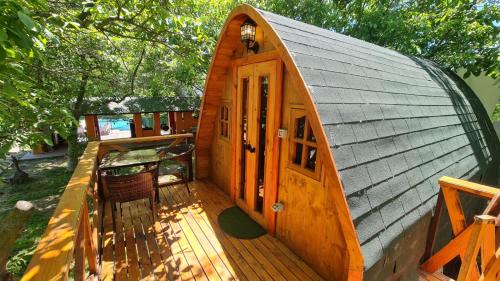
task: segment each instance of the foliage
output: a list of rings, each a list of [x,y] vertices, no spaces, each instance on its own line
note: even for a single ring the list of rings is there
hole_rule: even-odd
[[[60,193],[61,194],[71,175],[65,168],[65,161],[59,157],[55,159],[51,159],[28,161],[21,162],[22,168],[31,174],[32,180],[28,183],[21,184],[13,186],[0,182],[0,220],[15,204],[18,200],[25,200],[33,202],[36,208],[24,229],[20,237],[16,240],[11,257],[7,265],[8,270],[16,277],[20,277],[24,272],[30,260],[34,250],[41,236],[44,232],[54,208],[57,204]],[[7,176],[5,173],[1,176]]]
[[[192,104],[199,103],[204,77],[219,30],[228,10],[228,1],[130,1],[54,1],[16,2],[0,0],[2,29],[13,30],[24,35],[24,40],[10,41],[6,41],[0,36],[1,49],[14,48],[16,56],[12,55],[9,62],[17,72],[7,78],[0,76],[1,89],[0,137],[1,155],[15,142],[22,144],[33,145],[43,140],[50,144],[50,132],[59,132],[69,141],[69,169],[74,168],[76,161],[76,154],[72,148],[76,145],[77,122],[82,114],[84,101],[107,103],[111,101],[120,101],[129,96],[151,96],[172,97],[172,104],[181,102]],[[11,84],[18,88],[12,91]],[[8,5],[13,5],[8,9],[2,9]],[[3,61],[1,67],[8,64]]]
[[[492,121],[496,122],[500,122],[500,102],[497,102],[493,113],[492,116]]]
[[[36,62],[37,58],[41,58],[45,45],[49,41],[57,42],[57,38],[37,20],[31,17],[31,10],[44,8],[44,1],[10,1],[0,0],[0,7],[0,132],[0,155],[6,152],[13,142],[31,145],[41,141],[52,142],[45,133],[47,129],[53,128],[61,131],[69,119],[66,111],[55,105],[46,91],[34,88],[35,79],[27,70],[28,65]]]
[[[220,29],[230,10],[240,3],[245,2],[267,10],[394,49],[405,54],[425,57],[452,69],[466,68],[466,76],[484,71],[494,78],[499,74],[499,34],[500,8],[493,0],[480,2],[461,0],[434,1],[372,0],[325,1],[307,0],[235,0],[131,0],[87,0],[83,2],[76,0],[57,1],[35,0],[0,0],[0,156],[8,149],[13,142],[30,145],[44,141],[50,143],[49,133],[58,132],[69,140],[70,169],[74,166],[76,154],[72,148],[75,144],[77,123],[83,111],[83,100],[103,103],[122,100],[128,96],[165,97],[171,98],[173,103],[185,102],[191,104],[199,103],[205,76]]]
[[[472,74],[478,76],[483,70],[488,75],[496,79],[500,74],[500,65],[499,58],[500,6],[496,0],[484,1],[458,0],[437,1],[433,0],[414,1],[394,0],[352,0],[348,1],[282,0],[264,1],[246,1],[259,7],[302,21],[351,36],[399,51],[405,54],[427,58],[455,70],[466,68],[465,78]]]

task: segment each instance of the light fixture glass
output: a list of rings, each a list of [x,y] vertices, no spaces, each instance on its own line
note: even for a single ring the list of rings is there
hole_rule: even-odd
[[[240,27],[240,39],[243,44],[247,47],[247,50],[251,50],[255,53],[259,52],[258,51],[258,44],[256,41],[256,23],[252,20],[249,17]]]

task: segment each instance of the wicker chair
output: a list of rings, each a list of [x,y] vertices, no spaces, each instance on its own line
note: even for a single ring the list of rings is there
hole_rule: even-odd
[[[154,200],[155,196],[155,187],[157,179],[157,175],[158,165],[154,165],[154,166],[145,171],[130,175],[102,175],[104,186],[104,195],[105,199],[110,201],[112,208],[113,229],[115,229],[115,219],[116,203],[120,203],[133,201],[145,198],[149,198],[153,218],[153,222],[156,218],[155,213],[155,204]]]
[[[181,184],[185,185],[188,193],[190,193],[189,184],[189,173],[193,173],[187,168],[189,167],[188,162],[192,161],[192,152],[195,146],[189,145],[179,145],[170,147],[165,150],[161,150],[158,154],[160,159],[164,159],[159,164],[156,188],[156,202],[160,203],[159,194],[159,188]],[[175,156],[165,158],[167,151],[175,152]],[[177,162],[172,164],[171,162]]]

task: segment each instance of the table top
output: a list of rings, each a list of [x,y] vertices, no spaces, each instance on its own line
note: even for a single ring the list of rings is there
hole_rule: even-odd
[[[99,167],[101,169],[111,169],[143,165],[154,163],[160,161],[160,159],[155,149],[141,149],[139,150],[133,150],[125,152],[110,152],[103,158]]]

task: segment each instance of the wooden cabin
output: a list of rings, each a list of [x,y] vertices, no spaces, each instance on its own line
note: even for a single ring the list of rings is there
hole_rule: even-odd
[[[230,14],[223,28],[208,72],[195,141],[195,180],[186,186],[177,185],[159,190],[160,202],[153,209],[148,199],[113,205],[101,195],[98,171],[103,157],[110,151],[126,152],[135,147],[151,147],[191,141],[193,133],[96,141],[89,142],[36,248],[22,281],[73,280],[368,280],[447,280],[443,273],[462,281],[497,281],[500,272],[500,191],[498,187],[499,142],[482,105],[462,80],[431,62],[406,56],[378,46],[241,4]],[[257,238],[245,239],[232,236],[220,225],[220,214],[236,204],[268,232]],[[4,267],[11,239],[0,253],[0,265]],[[458,276],[453,274],[454,259],[459,261]],[[445,206],[449,219],[440,215]]]
[[[130,131],[132,137],[141,137],[160,136],[162,127],[168,126],[170,134],[183,133],[194,133],[198,122],[194,109],[189,105],[184,104],[183,106],[173,105],[174,101],[168,98],[163,98],[129,97],[120,102],[103,103],[97,100],[91,101],[87,101],[83,106],[83,113],[85,120],[87,138],[92,141],[101,140],[101,131],[99,127],[99,118],[112,116],[129,115],[133,116],[130,120]],[[142,123],[143,117],[148,114],[152,116],[152,125]],[[168,123],[162,123],[161,118],[161,114],[168,114]]]
[[[212,181],[237,205],[326,279],[333,280],[400,280],[416,276],[416,270],[425,248],[429,224],[439,193],[438,179],[445,175],[497,186],[500,146],[485,110],[470,88],[456,75],[429,61],[403,55],[398,52],[245,5],[240,5],[230,14],[221,32],[207,76],[196,138],[196,178]],[[474,212],[485,205],[466,203],[465,210]],[[249,41],[247,32],[255,30]]]

